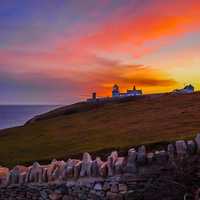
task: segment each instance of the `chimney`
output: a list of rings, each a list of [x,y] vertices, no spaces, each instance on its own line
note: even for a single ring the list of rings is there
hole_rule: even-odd
[[[96,92],[93,92],[92,95],[92,99],[95,100],[96,100]]]

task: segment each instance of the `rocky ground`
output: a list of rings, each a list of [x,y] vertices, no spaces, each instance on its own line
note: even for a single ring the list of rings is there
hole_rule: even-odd
[[[43,200],[92,200],[100,199],[117,200],[193,200],[191,199],[199,200],[198,191],[200,187],[200,160],[199,156],[195,156],[188,160],[183,160],[175,166],[167,165],[152,172],[148,171],[137,177],[131,176],[124,176],[103,180],[84,180],[87,182],[77,184],[71,183],[38,184],[13,185],[6,187],[2,187],[0,191],[0,199],[3,200],[7,199],[36,200],[38,199]]]
[[[147,152],[145,146],[138,147],[137,151],[133,148],[129,150],[127,157],[119,157],[116,151],[111,153],[108,157],[106,161],[102,161],[98,158],[94,161],[88,153],[84,153],[82,161],[69,159],[67,162],[54,160],[48,165],[40,165],[36,163],[29,167],[21,166],[17,166],[11,170],[4,168],[0,168],[0,200],[12,199],[31,200],[108,200],[196,200],[200,200],[200,133],[194,140],[186,141],[181,140],[177,141],[173,144],[168,144],[167,150],[158,150],[154,152]]]

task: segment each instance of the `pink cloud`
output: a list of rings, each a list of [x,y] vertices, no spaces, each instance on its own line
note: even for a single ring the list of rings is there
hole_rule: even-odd
[[[87,68],[94,63],[93,55],[103,52],[109,54],[127,53],[137,57],[156,51],[168,42],[170,42],[168,38],[171,37],[180,36],[184,34],[198,29],[198,25],[200,24],[200,15],[198,11],[200,8],[200,2],[195,0],[190,2],[185,0],[181,1],[177,0],[167,2],[155,1],[155,3],[145,9],[144,8],[138,11],[131,13],[130,5],[123,6],[113,12],[113,13],[107,21],[98,26],[87,24],[86,27],[89,31],[83,31],[83,34],[75,34],[72,37],[48,39],[47,43],[55,43],[56,40],[55,49],[51,48],[48,52],[26,52],[18,53],[11,51],[1,51],[0,54],[1,62],[10,62],[31,65],[35,65],[36,63],[41,66],[53,65],[70,67],[82,65]],[[152,40],[159,41],[155,46],[148,46],[148,42],[154,41]],[[81,29],[84,29],[84,25],[76,25],[77,32],[81,32]],[[104,1],[101,6],[109,5],[109,1]]]
[[[168,39],[171,37],[180,37],[186,33],[197,30],[200,23],[200,1],[173,0],[175,1],[156,1],[152,4],[140,10],[134,9],[129,5],[125,5],[114,11],[108,19],[99,25],[89,24],[76,24],[75,27],[77,31],[73,36],[67,37],[48,38],[47,43],[54,43],[54,48],[51,47],[48,51],[28,51],[0,50],[0,63],[6,69],[8,65],[12,68],[10,71],[21,73],[27,72],[31,73],[40,72],[47,74],[50,77],[63,78],[67,78],[76,84],[83,84],[86,91],[91,87],[100,87],[103,92],[107,91],[103,85],[111,84],[118,80],[121,84],[128,85],[132,79],[137,80],[138,84],[145,87],[157,84],[163,86],[176,84],[176,81],[172,80],[163,72],[158,73],[154,71],[149,72],[146,66],[144,72],[136,73],[138,77],[129,75],[128,77],[124,74],[132,74],[138,67],[129,68],[125,65],[119,64],[110,60],[110,63],[98,59],[99,54],[103,53],[108,56],[124,54],[131,54],[133,58],[142,56],[158,50],[173,40]],[[154,46],[148,44],[153,41],[158,41]],[[104,1],[102,6],[106,6],[109,1]],[[119,63],[124,60],[122,55],[119,59]],[[145,75],[147,79],[141,79]],[[81,32],[85,27],[86,29]]]

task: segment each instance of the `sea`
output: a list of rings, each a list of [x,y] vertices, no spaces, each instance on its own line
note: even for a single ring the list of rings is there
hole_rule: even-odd
[[[0,105],[0,130],[3,129],[19,126],[23,125],[26,122],[35,116],[52,110],[59,107],[60,106],[50,105]]]

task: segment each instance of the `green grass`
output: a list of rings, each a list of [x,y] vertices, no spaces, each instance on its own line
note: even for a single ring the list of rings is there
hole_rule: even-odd
[[[186,139],[193,138],[200,129],[200,97],[199,92],[191,95],[184,95],[176,96],[166,95],[153,99],[147,97],[129,101],[121,102],[114,102],[95,107],[93,106],[83,110],[69,113],[63,112],[63,108],[54,112],[54,115],[50,114],[46,114],[41,119],[24,126],[5,130],[0,133],[0,164],[11,167],[17,164],[21,164],[30,163],[34,161],[48,161],[54,158],[66,158],[69,156],[78,155],[83,152],[100,152],[109,149],[125,149],[142,144],[158,143],[166,141],[173,141],[179,139]]]

